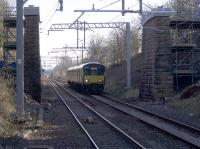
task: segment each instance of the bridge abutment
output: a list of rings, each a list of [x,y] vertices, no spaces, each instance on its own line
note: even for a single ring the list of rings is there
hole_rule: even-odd
[[[25,26],[24,41],[24,87],[25,93],[29,94],[35,100],[39,102],[41,102],[41,75],[40,60],[40,56],[39,37],[39,24],[40,20],[39,11],[39,7],[25,7],[24,9],[25,23],[24,28]]]
[[[150,19],[144,24],[142,38],[143,38],[142,43],[142,76],[140,88],[140,95],[142,98],[149,99],[159,100],[164,97],[169,96],[173,93],[173,82],[172,65],[172,61],[171,56],[172,58],[170,35],[170,21],[169,17],[164,16],[160,17],[157,16]]]

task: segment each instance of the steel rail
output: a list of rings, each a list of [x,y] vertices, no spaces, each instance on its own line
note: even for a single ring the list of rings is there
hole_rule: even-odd
[[[93,109],[88,105],[77,97],[77,96],[72,94],[72,93],[62,86],[55,82],[58,86],[59,86],[69,94],[76,99],[76,100],[89,109],[94,113],[100,117],[102,119],[108,124],[116,130],[130,142],[136,145],[140,148],[142,149],[146,149],[143,145],[138,142],[126,133],[123,131],[118,127],[111,122],[96,111]],[[63,84],[65,84],[64,82]]]
[[[103,100],[96,97],[92,95],[91,97],[96,99],[110,106],[115,108],[116,109],[120,110],[120,111],[135,117],[140,120],[153,126],[174,136],[188,143],[197,147],[200,147],[200,141],[198,141],[198,139],[194,138],[197,140],[193,141],[193,139],[190,140],[186,139],[184,135],[182,136],[178,135],[167,130],[157,126],[156,125],[151,123],[152,122],[148,122],[148,120],[145,120],[140,117],[134,115],[116,106],[106,102],[107,101],[103,101]],[[177,123],[173,120],[174,121],[171,121],[167,118],[166,120],[163,116],[159,117],[158,114],[154,115],[154,114],[150,112],[151,113],[144,112],[147,114],[149,114],[157,117],[158,118],[163,118],[160,120],[164,119],[164,121],[168,120],[166,121],[170,122],[174,124],[167,123],[174,126],[175,123],[175,125],[177,124],[182,126],[191,130],[192,130],[192,132],[196,134],[200,132],[195,130],[199,130],[196,128],[194,128],[184,124],[183,125],[179,122]],[[135,109],[141,112],[147,111],[143,109],[141,108],[137,108],[139,107],[135,108],[134,106],[127,103],[125,103],[121,101],[116,101],[121,103],[121,102],[125,105]],[[112,99],[107,96],[107,98],[108,98],[115,101],[115,100],[117,100],[112,98]],[[103,94],[104,98],[106,98],[105,94],[104,96]],[[191,131],[190,132],[191,134]]]
[[[141,111],[151,115],[156,116],[160,118],[162,118],[168,121],[179,125],[186,128],[187,129],[189,129],[194,132],[200,134],[200,129],[194,127],[180,122],[170,118],[168,118],[159,114],[152,112],[148,110],[146,110],[140,107],[133,105],[130,104],[119,100],[117,99],[115,99],[106,95],[100,95],[102,96],[112,100],[123,104],[130,107]]]
[[[53,87],[57,94],[63,102],[74,118],[78,124],[85,133],[89,139],[92,143],[93,146],[97,149],[99,149],[98,145],[97,145],[90,135],[81,123],[71,109],[63,98],[55,87],[51,82],[51,81],[48,80],[52,87]]]

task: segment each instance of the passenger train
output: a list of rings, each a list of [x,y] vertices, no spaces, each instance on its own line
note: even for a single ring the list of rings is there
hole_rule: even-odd
[[[79,89],[85,92],[92,93],[99,93],[103,92],[104,88],[105,80],[104,71],[105,73],[105,66],[99,63],[95,62],[91,62],[89,63],[81,64],[81,65],[68,68],[67,73],[67,78],[68,84],[77,89]]]

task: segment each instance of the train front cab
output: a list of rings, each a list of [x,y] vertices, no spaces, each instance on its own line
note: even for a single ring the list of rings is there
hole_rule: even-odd
[[[105,76],[104,78],[105,67],[103,65],[99,64],[88,64],[83,67],[83,78],[84,90],[88,91],[86,92],[95,93],[100,93],[104,90]]]

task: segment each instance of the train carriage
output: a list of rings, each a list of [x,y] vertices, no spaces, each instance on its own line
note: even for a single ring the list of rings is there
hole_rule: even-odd
[[[78,66],[72,67],[71,67],[67,70],[67,74],[68,84],[74,87],[75,88],[92,93],[100,93],[104,90],[105,78],[104,74],[105,70],[105,66],[99,63],[93,62],[89,62],[91,63],[86,63]]]

